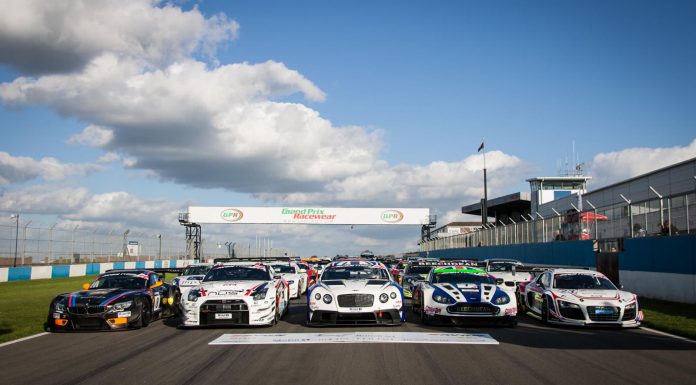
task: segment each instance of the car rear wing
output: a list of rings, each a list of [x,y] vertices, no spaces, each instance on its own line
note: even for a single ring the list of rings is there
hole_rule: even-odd
[[[477,260],[472,259],[470,260],[450,260],[428,261],[414,261],[408,263],[413,267],[419,267],[423,266],[427,267],[450,266],[458,266],[479,267],[481,263]]]

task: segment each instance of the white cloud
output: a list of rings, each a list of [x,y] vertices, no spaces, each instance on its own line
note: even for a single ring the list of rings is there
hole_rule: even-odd
[[[117,161],[121,159],[121,157],[117,154],[112,152],[108,152],[99,158],[97,162],[100,163],[109,163]]]
[[[59,1],[24,0],[0,2],[0,60],[31,74],[78,71],[91,60],[105,52],[110,52],[122,57],[134,58],[147,66],[164,66],[198,52],[213,58],[218,45],[236,38],[239,25],[221,14],[206,18],[195,8],[187,12],[166,3],[161,7],[159,1],[147,0],[91,0]]]
[[[592,185],[598,188],[633,177],[686,160],[696,157],[696,138],[691,143],[685,146],[680,146],[661,148],[650,148],[646,147],[638,148],[631,148],[609,153],[602,153],[595,155],[589,165],[587,174],[593,177],[592,181]]]
[[[83,176],[101,170],[101,166],[94,164],[83,164],[61,163],[56,158],[46,157],[38,161],[29,157],[15,157],[6,152],[0,151],[0,186],[15,183],[20,183],[39,178],[50,181],[66,179],[71,176]]]
[[[96,147],[102,147],[108,144],[113,138],[113,132],[109,129],[93,125],[89,125],[79,134],[74,135],[69,138],[67,142],[73,144],[78,144]]]
[[[84,188],[73,188],[58,186],[40,185],[14,191],[6,191],[0,194],[0,210],[5,211],[40,214],[65,214],[73,212],[79,209],[84,202],[88,195],[88,190]]]

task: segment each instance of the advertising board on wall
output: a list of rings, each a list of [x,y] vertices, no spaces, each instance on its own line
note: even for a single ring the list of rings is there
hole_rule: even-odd
[[[316,207],[211,207],[191,206],[188,210],[188,221],[193,223],[222,224],[312,224],[335,225],[420,225],[428,223],[429,209],[425,208],[338,208]]]

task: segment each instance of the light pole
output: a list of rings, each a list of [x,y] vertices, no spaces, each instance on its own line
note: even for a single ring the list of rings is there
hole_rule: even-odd
[[[158,255],[158,260],[161,260],[162,242],[162,234],[158,234],[157,237],[159,242]]]
[[[18,246],[18,237],[19,217],[19,213],[15,213],[17,214],[12,214],[9,219],[15,219],[16,221],[16,225],[15,244],[13,267],[16,267],[17,256]]]
[[[656,195],[657,195],[660,200],[660,228],[665,225],[664,224],[664,214],[663,199],[663,195],[659,193],[651,186],[649,186],[649,189]]]
[[[27,235],[27,229],[30,224],[31,224],[32,220],[28,220],[30,221],[26,222],[24,227],[23,228],[23,251],[21,259],[21,265],[24,266],[25,262],[26,251]]]
[[[585,199],[585,202],[593,209],[594,223],[595,236],[594,239],[597,240],[598,240],[598,229],[597,214],[597,210],[596,206],[589,201],[590,200]]]
[[[629,226],[629,233],[631,234],[631,238],[633,238],[633,220],[631,204],[631,200],[626,198],[623,194],[619,194],[620,198],[621,198],[626,202],[628,206]]]

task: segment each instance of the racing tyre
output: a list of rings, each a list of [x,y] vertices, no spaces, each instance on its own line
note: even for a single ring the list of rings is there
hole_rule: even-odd
[[[421,306],[420,311],[420,320],[421,324],[426,325],[430,325],[431,323],[431,317],[429,316],[425,313],[423,308]]]
[[[150,323],[152,319],[152,309],[149,302],[146,300],[140,300],[140,315],[137,327],[147,327]]]
[[[526,306],[525,299],[521,292],[517,291],[517,297],[518,313],[522,314],[527,312],[527,308]]]
[[[516,327],[518,323],[518,321],[517,317],[507,317],[504,321],[504,326],[512,328]]]
[[[547,300],[545,297],[542,303],[541,314],[541,320],[544,324],[548,324],[549,322],[549,314]]]

